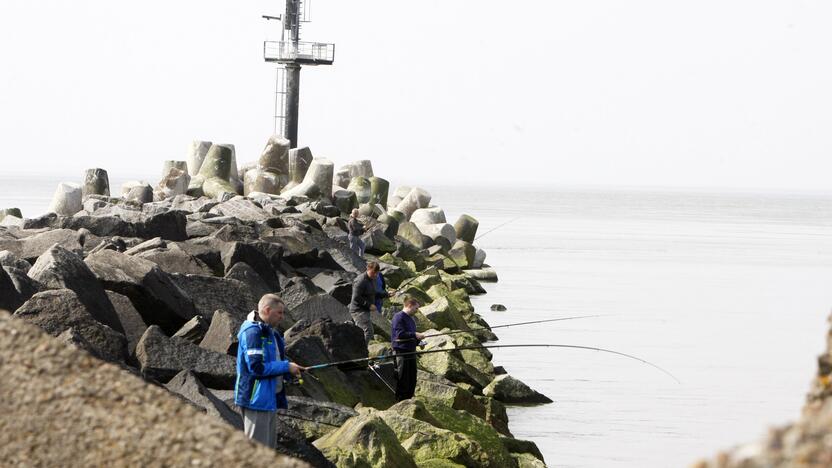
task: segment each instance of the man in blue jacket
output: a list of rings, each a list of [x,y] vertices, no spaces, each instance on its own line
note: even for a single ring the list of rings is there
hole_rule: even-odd
[[[245,435],[273,449],[276,444],[276,409],[287,407],[283,378],[287,373],[298,377],[304,368],[285,359],[285,349],[282,335],[274,331],[284,316],[285,304],[279,296],[272,294],[266,294],[259,301],[257,311],[253,312],[242,325],[238,334],[237,377],[235,388],[235,404],[242,409]]]
[[[397,383],[395,392],[397,401],[412,398],[415,392],[417,369],[416,356],[410,353],[415,352],[418,342],[424,338],[424,334],[416,331],[416,324],[413,318],[419,307],[418,300],[408,296],[404,301],[404,309],[395,314],[392,321],[392,331],[391,342],[395,354]]]

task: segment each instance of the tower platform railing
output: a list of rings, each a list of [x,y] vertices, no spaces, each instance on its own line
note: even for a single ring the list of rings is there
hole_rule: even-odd
[[[329,65],[334,62],[335,46],[334,44],[312,42],[271,41],[264,41],[264,58],[266,62],[293,63],[312,65]]]

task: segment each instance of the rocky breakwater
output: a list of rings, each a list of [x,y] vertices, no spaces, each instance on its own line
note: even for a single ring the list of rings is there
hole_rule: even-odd
[[[24,218],[19,211],[5,210],[0,232],[0,307],[15,313],[0,324],[0,335],[34,323],[58,345],[69,343],[86,353],[65,372],[80,379],[91,367],[106,369],[107,379],[142,387],[134,394],[112,393],[111,407],[141,401],[147,412],[121,414],[119,427],[143,427],[132,419],[149,415],[162,421],[168,416],[197,432],[207,415],[235,429],[243,427],[239,411],[233,404],[237,329],[263,293],[276,292],[287,302],[287,315],[282,327],[289,357],[303,366],[390,354],[391,315],[409,294],[424,304],[417,316],[418,329],[436,336],[427,339],[425,350],[443,350],[418,357],[419,375],[415,398],[397,403],[388,386],[395,384],[391,361],[380,356],[376,372],[363,365],[332,367],[307,374],[303,384],[288,386],[290,409],[279,414],[279,451],[315,466],[443,466],[523,467],[546,466],[535,444],[511,437],[505,406],[549,401],[492,364],[488,349],[460,349],[497,338],[471,304],[470,295],[485,293],[476,278],[497,279],[484,263],[485,253],[474,245],[478,221],[465,214],[452,226],[426,190],[401,186],[390,196],[388,182],[374,175],[370,161],[360,161],[335,170],[331,160],[313,158],[309,148],[289,150],[287,141],[272,136],[257,162],[237,168],[233,146],[194,141],[186,161],[164,161],[162,178],[154,191],[147,183],[132,183],[121,198],[110,196],[106,170],[87,170],[83,184],[61,183],[52,205],[60,209],[35,218]],[[375,337],[367,350],[362,331],[351,322],[347,308],[353,279],[365,269],[368,260],[379,261],[389,289],[399,290],[373,318]],[[345,215],[357,207],[365,224],[366,257],[360,258],[348,248]],[[18,418],[49,413],[53,421],[68,421],[74,415],[61,405],[57,415],[48,397],[17,407]],[[44,354],[44,366],[62,367],[59,353]],[[100,411],[84,407],[86,387],[78,383],[80,411]],[[15,442],[21,451],[39,446],[34,438]],[[224,436],[204,442],[212,447],[238,440]],[[86,385],[107,395],[94,378]],[[164,450],[153,463],[170,463]],[[170,409],[176,396],[186,410]],[[149,427],[138,432],[165,438]],[[19,360],[34,354],[21,348]],[[252,460],[248,452],[239,459]]]
[[[796,422],[780,427],[771,428],[762,440],[752,443],[746,444],[721,452],[711,460],[704,460],[695,464],[695,468],[749,468],[796,467],[819,468],[832,466],[832,399],[832,327],[827,333],[827,350],[818,357],[818,368],[816,376],[812,379],[809,392],[800,416]],[[832,315],[828,319],[832,326]]]

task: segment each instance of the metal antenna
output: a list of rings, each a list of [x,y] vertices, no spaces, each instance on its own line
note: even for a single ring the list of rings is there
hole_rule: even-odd
[[[302,22],[309,22],[310,0],[285,0],[285,13],[279,17],[263,15],[266,20],[279,19],[281,22],[281,41],[264,41],[264,61],[278,63],[276,78],[275,101],[275,132],[290,140],[290,148],[296,148],[298,144],[298,127],[300,71],[302,65],[332,65],[334,61],[334,44],[300,41],[300,26]]]

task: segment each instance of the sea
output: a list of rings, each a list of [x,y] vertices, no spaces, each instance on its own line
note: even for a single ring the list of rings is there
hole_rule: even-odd
[[[558,348],[494,348],[494,364],[555,401],[549,405],[509,406],[510,429],[516,437],[536,442],[550,467],[684,467],[736,445],[759,440],[771,425],[783,425],[797,418],[817,367],[816,357],[825,350],[832,296],[832,193],[753,192],[663,189],[531,187],[426,187],[452,223],[462,213],[476,217],[480,223],[476,244],[487,252],[487,263],[497,270],[499,282],[483,284],[488,294],[471,297],[476,309],[492,326],[554,318],[584,316],[589,317],[544,324],[499,328],[497,344],[556,344],[601,348],[635,356],[667,372],[634,359],[599,351]],[[60,176],[0,175],[0,207],[18,206],[29,218],[45,212]],[[492,303],[505,305],[507,311],[490,311]],[[117,188],[123,180],[113,178],[110,185]]]

